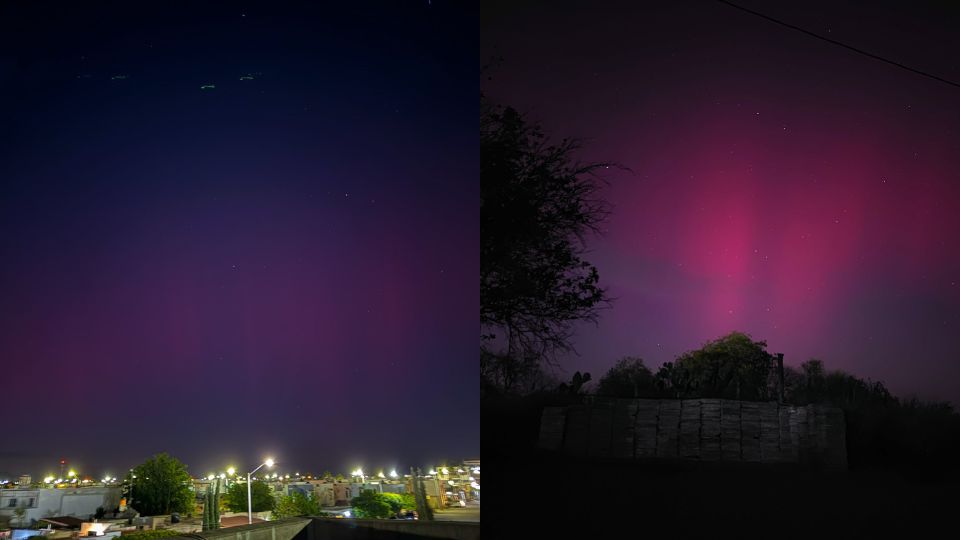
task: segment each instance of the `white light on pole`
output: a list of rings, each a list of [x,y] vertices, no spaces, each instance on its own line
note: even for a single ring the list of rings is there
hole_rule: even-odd
[[[260,465],[252,471],[247,474],[248,505],[248,524],[252,524],[252,499],[251,478],[253,473],[254,473],[264,466],[271,467],[274,465],[274,460],[271,458],[267,458],[265,462]]]

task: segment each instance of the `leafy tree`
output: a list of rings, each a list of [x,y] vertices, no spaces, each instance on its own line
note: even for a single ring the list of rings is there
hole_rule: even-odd
[[[268,484],[260,480],[254,480],[251,485],[252,511],[257,512],[270,511],[274,509],[276,501]],[[232,512],[247,512],[248,507],[247,490],[247,483],[235,482],[228,488],[225,499],[226,507]]]
[[[103,519],[103,516],[104,518],[106,512],[102,506],[101,506],[96,509],[94,516],[94,518],[98,520]]]
[[[335,480],[338,482],[342,482],[346,479],[345,478],[342,474],[338,473],[335,477]]]
[[[530,124],[517,110],[492,105],[481,96],[481,204],[481,328],[485,329],[481,372],[485,385],[510,392],[522,377],[541,361],[550,362],[555,353],[571,350],[572,324],[581,321],[595,321],[600,307],[608,300],[607,292],[600,287],[597,269],[583,258],[587,233],[598,232],[609,206],[599,196],[600,182],[597,173],[611,165],[604,163],[578,163],[574,157],[580,146],[577,140],[565,139],[556,144],[549,143],[538,125]],[[496,353],[491,347],[499,341]]]
[[[333,475],[329,472],[331,471],[324,471],[322,478],[325,481],[329,481],[333,480]]]
[[[273,517],[277,519],[296,516],[312,516],[319,515],[320,511],[320,506],[319,501],[311,494],[310,496],[304,495],[300,490],[293,490],[290,494],[279,498],[273,511]]]
[[[413,494],[406,493],[402,494],[392,493],[383,493],[384,499],[390,506],[392,514],[396,514],[404,510],[416,510],[416,502]]]
[[[352,499],[351,504],[358,518],[388,518],[391,514],[391,506],[384,494],[378,493],[372,490],[361,490],[360,494]]]
[[[175,512],[187,513],[194,507],[194,496],[191,490],[192,480],[184,464],[175,458],[165,453],[159,453],[133,469],[132,475],[136,476],[133,502],[131,506],[137,509],[141,514],[145,516],[167,514]]]
[[[754,341],[744,333],[735,332],[707,343],[700,349],[683,354],[673,362],[667,362],[658,370],[657,377],[659,384],[675,397],[693,397],[762,400],[769,399],[772,393],[768,383],[772,367],[773,357],[766,350],[766,341]]]
[[[596,393],[599,395],[630,398],[645,397],[654,397],[658,391],[656,379],[650,369],[645,366],[642,359],[634,357],[625,357],[619,361],[599,380]]]

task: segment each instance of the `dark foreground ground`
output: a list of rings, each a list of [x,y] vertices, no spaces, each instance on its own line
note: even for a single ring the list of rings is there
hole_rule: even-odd
[[[485,536],[492,538],[640,538],[650,534],[670,538],[911,538],[960,534],[960,483],[928,472],[923,475],[887,470],[853,470],[841,472],[750,464],[600,462],[565,457],[537,450],[528,429],[517,425],[518,418],[500,418],[484,413],[484,458],[487,474]]]

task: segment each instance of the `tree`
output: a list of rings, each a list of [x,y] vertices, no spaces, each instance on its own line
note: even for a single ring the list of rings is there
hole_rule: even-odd
[[[656,379],[650,369],[645,366],[642,359],[634,357],[625,357],[619,361],[599,380],[596,393],[599,395],[630,398],[645,397],[653,397],[657,392]]]
[[[391,514],[391,506],[384,494],[378,493],[372,490],[361,490],[360,494],[352,499],[351,504],[358,518],[388,518]]]
[[[768,380],[771,372],[773,357],[766,350],[766,341],[753,341],[746,333],[734,332],[707,343],[700,349],[683,354],[673,362],[665,363],[657,373],[657,382],[674,397],[693,397],[762,400],[769,399],[772,393]]]
[[[312,516],[319,515],[320,511],[320,506],[319,501],[311,494],[310,496],[304,495],[300,490],[294,490],[288,495],[279,498],[273,511],[273,517],[276,519],[298,516]]]
[[[268,484],[260,480],[254,480],[250,486],[252,503],[252,511],[257,512],[270,511],[274,509],[276,501]],[[247,487],[247,483],[235,482],[228,488],[225,500],[227,509],[233,512],[247,512],[248,508]]]
[[[185,465],[175,458],[165,453],[159,453],[133,469],[132,475],[136,477],[134,495],[134,499],[131,506],[137,509],[141,514],[145,516],[167,514],[175,512],[187,513],[193,508],[194,496],[191,490],[192,480]]]
[[[591,374],[587,372],[582,373],[578,371],[572,376],[570,381],[566,383],[561,383],[556,389],[558,394],[572,396],[581,396],[584,391],[584,387],[591,379]]]
[[[550,363],[554,354],[572,349],[572,324],[581,321],[595,321],[600,307],[609,300],[606,291],[600,286],[597,269],[583,258],[587,233],[599,232],[599,225],[608,213],[608,205],[599,197],[600,181],[597,173],[612,165],[605,163],[578,163],[573,156],[581,148],[578,141],[566,138],[557,144],[549,144],[539,126],[528,123],[515,109],[492,105],[481,96],[480,146],[481,174],[481,279],[480,286],[482,349],[481,373],[485,383],[509,392],[523,375],[543,361]]]
[[[409,493],[400,494],[394,493],[383,493],[384,499],[390,506],[392,514],[397,514],[404,510],[416,510],[416,502],[414,496]]]

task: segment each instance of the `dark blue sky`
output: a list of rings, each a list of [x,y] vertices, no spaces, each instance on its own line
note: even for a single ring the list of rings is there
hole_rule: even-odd
[[[138,2],[103,7],[7,5],[0,8],[0,232],[0,376],[7,412],[0,455],[0,475],[52,472],[61,456],[93,476],[119,473],[160,450],[185,460],[193,474],[253,466],[270,453],[290,472],[404,467],[479,456],[479,396],[476,373],[478,169],[476,122],[478,21],[475,5],[427,1],[356,5],[343,3],[286,10],[275,3],[224,6]]]

